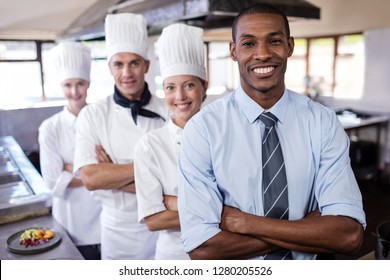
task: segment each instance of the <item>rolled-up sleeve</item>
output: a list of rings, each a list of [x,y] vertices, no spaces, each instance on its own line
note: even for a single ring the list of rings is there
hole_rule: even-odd
[[[320,209],[323,215],[340,215],[352,217],[358,221],[365,229],[366,225],[365,214],[363,210],[362,199],[360,191],[350,164],[349,149],[349,139],[334,113],[332,112],[326,117],[331,119],[331,121],[323,122],[322,141],[321,150],[322,148],[319,171],[316,180],[316,195],[318,199]]]
[[[217,184],[212,169],[212,164],[206,132],[202,129],[200,125],[190,120],[185,127],[182,139],[179,157],[179,191],[178,204],[181,227],[181,239],[186,252],[190,252],[221,231],[219,226],[222,208],[222,196],[217,187]]]

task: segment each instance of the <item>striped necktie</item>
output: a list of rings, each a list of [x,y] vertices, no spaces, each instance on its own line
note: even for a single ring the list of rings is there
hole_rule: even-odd
[[[288,219],[289,209],[288,200],[287,181],[284,161],[281,147],[275,126],[278,120],[276,116],[269,112],[264,112],[258,117],[265,125],[265,129],[262,141],[263,182],[263,196],[264,212],[266,217],[270,217],[282,219]],[[292,258],[290,250],[282,249],[265,255],[265,259],[271,259],[275,260],[288,259]]]

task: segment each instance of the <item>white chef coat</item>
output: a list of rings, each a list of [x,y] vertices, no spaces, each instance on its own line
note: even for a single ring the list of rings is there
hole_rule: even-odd
[[[146,217],[166,210],[163,200],[163,195],[168,195],[177,196],[178,192],[178,178],[177,161],[180,145],[180,138],[182,129],[175,125],[171,119],[167,125],[159,129],[153,130],[141,138],[136,147],[134,156],[135,164],[136,192],[138,204],[138,218],[140,222],[144,223],[144,218]],[[180,230],[160,230],[158,234],[155,259],[190,259],[187,253],[185,253],[184,248],[180,240]]]
[[[114,163],[131,163],[133,159],[134,149],[138,140],[147,132],[162,126],[166,123],[161,118],[148,118],[138,115],[137,126],[133,121],[130,109],[116,104],[112,94],[106,98],[89,105],[80,112],[77,123],[76,144],[74,172],[77,176],[81,167],[97,163],[95,151],[95,145],[101,144]],[[93,194],[103,202],[102,227],[102,259],[154,259],[155,241],[150,240],[157,235],[149,231],[145,225],[138,223],[137,218],[137,206],[136,195],[118,190],[96,190]],[[168,111],[164,101],[153,96],[144,108],[148,109],[167,119]],[[137,255],[131,252],[140,252]]]
[[[39,128],[40,162],[42,175],[47,185],[52,190],[53,200],[52,213],[54,217],[66,230],[77,247],[78,246],[100,244],[100,223],[101,203],[92,197],[91,192],[84,186],[67,188],[73,178],[73,174],[63,170],[65,164],[72,164],[74,158],[75,132],[76,116],[71,113],[65,106],[62,111],[52,116],[43,122]]]

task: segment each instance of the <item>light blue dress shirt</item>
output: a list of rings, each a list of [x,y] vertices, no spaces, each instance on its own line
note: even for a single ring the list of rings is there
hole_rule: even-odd
[[[205,107],[186,124],[183,134],[179,159],[179,209],[183,243],[186,251],[190,252],[221,231],[219,226],[223,204],[238,208],[244,212],[263,216],[262,185],[262,159],[261,142],[264,124],[257,118],[264,110],[245,93],[241,87],[229,95]],[[319,208],[323,215],[342,215],[354,218],[365,227],[365,214],[363,210],[361,194],[350,165],[349,150],[349,139],[337,118],[334,111],[290,90],[285,90],[283,97],[269,110],[279,119],[276,129],[280,140],[285,162],[288,184],[289,210],[289,220],[300,220],[309,212]],[[313,259],[316,255],[297,252],[293,252],[294,259]]]

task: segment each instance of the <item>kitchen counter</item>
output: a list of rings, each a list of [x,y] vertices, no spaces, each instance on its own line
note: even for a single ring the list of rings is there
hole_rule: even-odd
[[[381,176],[381,170],[383,166],[383,155],[384,155],[387,143],[390,139],[387,139],[387,131],[389,128],[389,117],[386,115],[371,115],[367,113],[362,113],[346,109],[336,111],[337,116],[343,127],[351,140],[351,161],[356,175],[361,179],[369,179],[373,178],[378,181]]]
[[[0,225],[0,260],[51,260],[60,259],[82,260],[84,259],[75,246],[66,232],[58,222],[50,215],[46,215],[16,222]],[[16,232],[35,227],[52,228],[61,235],[61,241],[59,245],[45,252],[35,254],[23,255],[10,252],[7,247],[7,239]]]
[[[47,187],[42,177],[28,159],[19,145],[12,136],[4,136],[0,138],[0,224],[4,224],[33,216],[37,216],[48,213],[51,206],[51,192]]]
[[[387,127],[389,120],[390,119],[386,116],[372,116],[364,119],[360,118],[347,118],[339,117],[339,119],[344,129],[348,132],[349,130],[365,128],[366,127]]]

